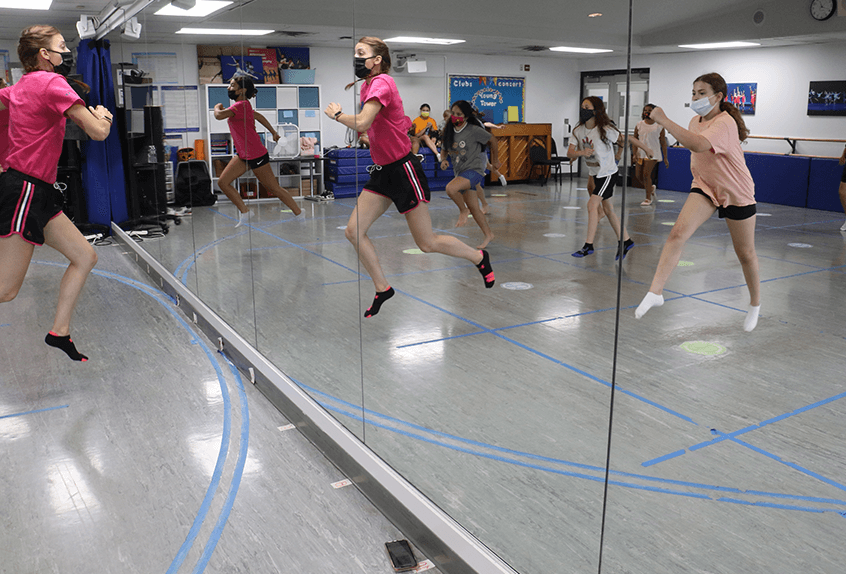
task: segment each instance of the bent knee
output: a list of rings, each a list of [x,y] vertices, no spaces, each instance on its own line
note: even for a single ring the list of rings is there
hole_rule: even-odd
[[[417,242],[418,248],[425,253],[431,253],[436,251],[435,242],[433,241],[421,241]]]
[[[14,300],[19,292],[20,286],[14,287],[5,287],[7,288],[0,287],[0,303],[8,302]]]

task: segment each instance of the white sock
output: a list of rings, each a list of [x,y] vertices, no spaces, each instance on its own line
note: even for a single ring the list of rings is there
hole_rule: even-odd
[[[843,226],[841,226],[840,230],[842,231],[846,231],[846,222],[844,222]]]
[[[502,174],[500,174],[499,178],[498,178],[502,186],[506,186],[507,185],[507,181],[504,175]],[[846,224],[843,225],[846,226]]]
[[[652,307],[661,307],[664,303],[664,299],[662,295],[658,295],[648,291],[645,297],[635,311],[635,317],[639,319]]]
[[[750,305],[747,312],[747,316],[744,322],[744,330],[748,332],[752,331],[756,327],[758,319],[760,309],[760,305],[756,306]]]
[[[239,227],[243,224],[248,222],[253,214],[251,213],[253,212],[249,211],[244,213],[240,213],[238,222],[236,223],[235,228]]]

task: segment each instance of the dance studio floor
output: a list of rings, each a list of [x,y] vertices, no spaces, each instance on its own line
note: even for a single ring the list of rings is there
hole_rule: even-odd
[[[73,330],[74,341],[91,360],[78,364],[42,342],[51,325],[57,288],[64,267],[59,254],[47,248],[38,248],[22,291],[14,301],[0,306],[0,439],[3,463],[0,473],[0,572],[11,574],[78,573],[304,573],[309,572],[392,573],[382,544],[403,536],[353,487],[333,488],[344,476],[295,430],[285,429],[286,419],[195,330],[169,298],[153,287],[138,267],[121,254],[123,248],[116,244],[96,248],[100,260],[81,297]]]
[[[343,232],[355,199],[302,203],[305,214],[295,219],[275,201],[252,204],[257,214],[248,228],[234,228],[236,209],[229,203],[196,209],[166,236],[141,244],[238,331],[436,503],[523,574],[598,571],[612,382],[616,384],[601,572],[667,573],[842,572],[846,526],[846,312],[846,234],[839,233],[844,214],[760,204],[756,236],[762,279],[761,319],[752,334],[742,330],[748,296],[725,223],[714,216],[693,236],[665,290],[666,303],[637,321],[633,316],[655,270],[661,248],[686,195],[659,190],[659,203],[642,208],[643,190],[632,190],[627,200],[628,229],[637,244],[624,261],[617,332],[616,242],[608,223],[600,221],[596,254],[580,260],[569,256],[584,243],[587,198],[583,181],[489,188],[489,222],[496,236],[489,248],[498,285],[486,291],[477,270],[464,261],[417,252],[403,217],[391,209],[370,232],[396,296],[372,319],[359,320],[374,292]],[[143,571],[167,571],[200,507],[220,445],[222,399],[218,377],[226,378],[233,405],[239,403],[236,377],[147,292],[99,274],[92,277],[78,311],[74,335],[82,350],[103,358],[80,367],[41,347],[58,272],[47,263],[33,265],[23,299],[0,307],[0,331],[5,335],[3,401],[8,413],[52,410],[0,420],[4,440],[15,448],[3,491],[26,493],[5,521],[27,525],[25,543],[13,542],[24,571],[50,571],[92,554],[110,556],[113,571],[143,555]],[[241,485],[208,571],[389,572],[375,542],[390,539],[390,527],[361,501],[336,534],[309,524],[311,507],[336,512],[333,467],[290,454],[308,449],[297,436],[275,430],[285,421],[258,397],[250,400],[250,447]],[[327,558],[320,569],[259,566],[306,559],[315,544],[359,550],[354,534],[375,540],[358,564],[338,569]],[[434,193],[430,206],[434,227],[474,245],[482,236],[473,222],[455,230],[456,208],[443,193]],[[232,407],[230,452],[218,491],[228,491],[238,456],[239,406]],[[100,269],[143,281],[129,264],[101,257]],[[189,554],[193,565],[216,530],[209,519]],[[368,521],[370,530],[358,533],[357,521]],[[223,513],[225,494],[212,507]]]

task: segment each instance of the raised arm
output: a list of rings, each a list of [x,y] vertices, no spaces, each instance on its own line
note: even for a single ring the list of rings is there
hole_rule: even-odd
[[[634,147],[641,149],[646,153],[647,157],[653,157],[653,150],[644,144],[638,139],[635,137],[621,134],[618,140],[618,145],[623,146],[625,141],[626,141]]]
[[[359,114],[343,114],[341,105],[333,102],[328,105],[324,111],[327,116],[337,121],[343,125],[359,132],[366,132],[371,126],[377,115],[382,110],[382,104],[375,99],[367,101],[363,106]]]
[[[686,148],[694,152],[703,152],[711,149],[711,144],[708,139],[703,136],[694,133],[682,127],[671,120],[667,117],[662,108],[656,106],[650,114],[650,117],[658,123],[677,139],[680,144]]]
[[[220,121],[234,116],[235,112],[230,109],[225,108],[222,104],[218,103],[214,107],[213,112],[215,119]]]
[[[96,141],[103,141],[108,137],[112,123],[112,114],[104,107],[100,105],[93,107],[86,107],[80,104],[75,104],[64,114],[81,127],[89,137]]]

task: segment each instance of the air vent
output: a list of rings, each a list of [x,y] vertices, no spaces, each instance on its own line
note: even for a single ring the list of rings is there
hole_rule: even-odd
[[[544,46],[540,46],[534,45],[536,46],[525,46],[521,48],[523,50],[529,52],[541,52],[548,51],[548,47]]]
[[[315,34],[311,32],[299,31],[281,31],[280,34],[285,36],[294,37],[299,37],[308,35],[312,35]]]

